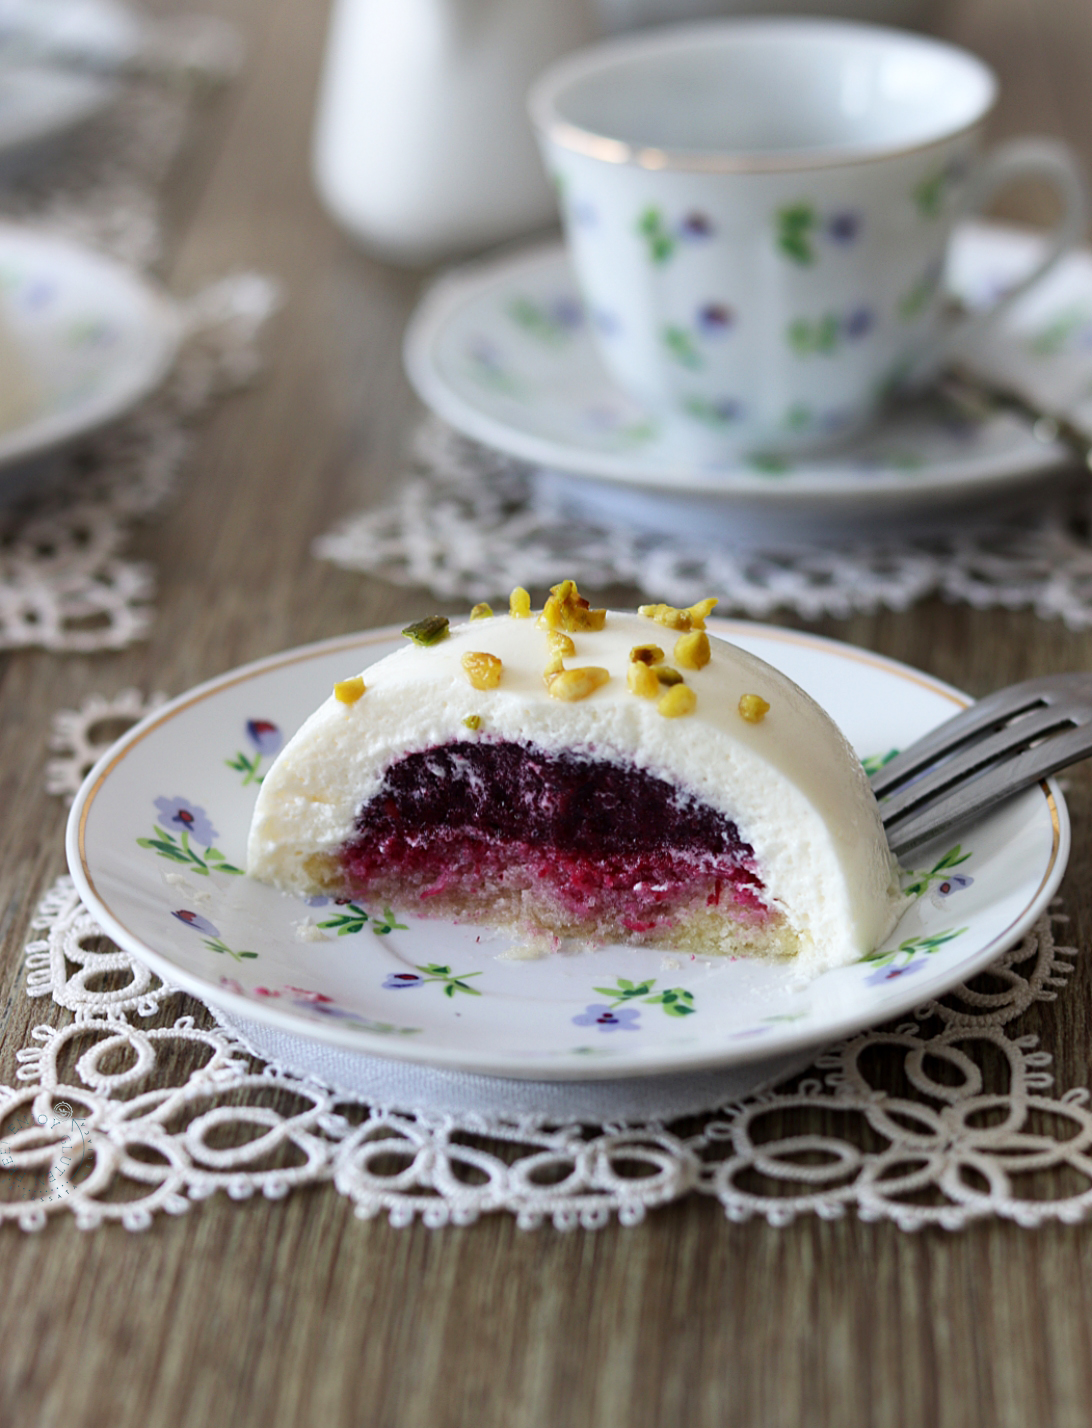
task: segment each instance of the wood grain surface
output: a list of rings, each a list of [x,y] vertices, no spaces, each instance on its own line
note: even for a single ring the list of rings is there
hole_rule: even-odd
[[[343,1197],[319,1188],[278,1203],[212,1200],[136,1236],[114,1227],[83,1235],[62,1219],[37,1236],[0,1230],[0,1425],[56,1425],[431,1428],[720,1428],[724,1425],[971,1428],[1086,1425],[1092,1417],[1092,1226],[1028,1231],[994,1220],[956,1234],[804,1219],[786,1230],[727,1223],[717,1206],[692,1196],[634,1228],[585,1233],[519,1232],[507,1216],[440,1232],[356,1220]],[[269,341],[269,374],[257,388],[223,402],[203,428],[175,506],[133,544],[159,571],[158,615],[148,643],[119,654],[82,658],[23,652],[0,660],[0,1080],[12,1081],[15,1052],[42,1011],[26,1012],[20,960],[35,902],[63,867],[63,808],[42,791],[48,721],[55,710],[130,685],[176,693],[239,662],[308,640],[428,612],[434,601],[315,561],[308,547],[333,522],[390,490],[417,408],[400,369],[399,335],[425,276],[384,267],[353,248],[320,212],[307,177],[310,124],[325,22],[322,0],[201,0],[244,29],[251,57],[239,82],[206,100],[170,182],[167,283],[180,294],[230,270],[253,266],[282,278],[289,298]],[[1003,78],[995,135],[1032,131],[1063,135],[1092,162],[1092,6],[1088,0],[958,0],[935,7],[934,29],[979,51]],[[1092,639],[1026,613],[978,612],[933,601],[911,610],[809,627],[910,662],[977,693],[1036,672],[1089,667]],[[1080,961],[1068,992],[1027,1019],[1055,1052],[1059,1087],[1089,1083],[1091,967]],[[1074,942],[1092,942],[1092,778],[1078,770],[1073,779],[1074,852],[1063,890]],[[1032,189],[1009,197],[1009,215],[1049,218],[1049,198]]]

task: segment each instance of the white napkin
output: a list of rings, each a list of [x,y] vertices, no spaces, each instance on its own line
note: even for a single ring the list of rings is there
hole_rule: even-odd
[[[368,1056],[318,1042],[268,1025],[230,1017],[218,1010],[217,1015],[255,1055],[304,1079],[310,1078],[377,1107],[399,1111],[538,1119],[542,1121],[608,1124],[671,1120],[721,1107],[767,1088],[806,1068],[819,1052],[818,1048],[759,1063],[713,1071],[590,1081],[532,1081],[441,1070],[410,1063]]]

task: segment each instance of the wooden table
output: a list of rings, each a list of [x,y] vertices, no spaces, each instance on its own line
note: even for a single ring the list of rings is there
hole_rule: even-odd
[[[278,1203],[209,1201],[138,1236],[110,1227],[83,1236],[65,1219],[30,1237],[8,1227],[0,1236],[0,1422],[13,1425],[367,1425],[371,1428],[550,1428],[823,1424],[845,1427],[1086,1424],[1092,1416],[1092,1227],[1027,1230],[992,1220],[957,1234],[805,1219],[786,1229],[727,1223],[717,1205],[696,1197],[653,1214],[642,1227],[594,1233],[520,1232],[506,1215],[442,1233],[356,1221],[346,1200],[323,1188]],[[42,791],[46,732],[53,711],[130,684],[174,693],[235,664],[300,642],[427,612],[434,601],[318,563],[308,551],[312,538],[389,488],[417,408],[399,368],[399,335],[423,280],[358,253],[320,212],[307,177],[309,130],[326,12],[315,0],[202,0],[246,31],[251,59],[241,80],[206,105],[170,183],[168,283],[181,294],[228,270],[250,265],[283,277],[290,298],[270,340],[270,375],[257,389],[222,403],[203,430],[176,506],[134,544],[159,570],[158,617],[147,643],[120,654],[83,658],[23,653],[0,658],[0,917],[0,1079],[10,1083],[27,1030],[19,964],[35,902],[62,868],[63,807]],[[953,0],[936,14],[937,30],[979,51],[1003,77],[996,135],[1032,130],[1064,135],[1092,163],[1092,6],[1085,0]],[[1089,666],[1092,640],[1024,613],[982,612],[930,602],[908,612],[820,623],[820,631],[902,659],[978,693],[1033,673]],[[1092,967],[1079,963],[1068,993],[1028,1018],[1056,1050],[1059,1087],[1088,1082],[1092,1034],[1086,1011]],[[1073,776],[1074,852],[1063,891],[1078,945],[1092,941],[1092,778]],[[1036,219],[1046,200],[1034,191],[1012,200],[1011,214]]]

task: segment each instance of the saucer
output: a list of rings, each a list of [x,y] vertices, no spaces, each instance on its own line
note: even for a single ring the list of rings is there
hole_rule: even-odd
[[[119,417],[155,388],[172,365],[183,328],[175,305],[130,268],[91,250],[30,227],[0,223],[0,296],[8,344],[24,364],[28,393],[16,424],[0,429],[0,468],[35,459]]]
[[[1036,438],[1028,424],[1005,412],[976,421],[932,399],[891,411],[867,435],[829,455],[792,459],[770,456],[696,458],[673,429],[657,421],[616,388],[598,357],[568,258],[560,243],[459,268],[429,289],[407,328],[403,353],[408,374],[422,400],[459,432],[541,469],[679,496],[726,498],[766,512],[823,511],[866,516],[927,510],[991,493],[1004,494],[1072,463],[1063,446]],[[1056,402],[1060,391],[1076,402],[1092,397],[1092,251],[1071,253],[983,337],[969,341],[961,355],[968,364],[1000,381]],[[1009,285],[1035,259],[1041,239],[1026,232],[991,223],[962,226],[953,240],[949,279],[954,292],[969,306],[981,305]]]
[[[916,853],[903,885],[912,901],[891,937],[869,957],[804,980],[783,962],[668,954],[654,948],[604,945],[528,960],[506,956],[511,938],[474,925],[395,914],[381,906],[298,899],[245,877],[247,835],[259,783],[277,750],[340,679],[405,643],[387,628],[293,650],[221,676],[156,710],[100,758],[73,803],[67,834],[68,866],[88,910],[113,939],[169,982],[222,1009],[234,1025],[265,1027],[254,1039],[268,1049],[279,1032],[342,1051],[485,1075],[540,1081],[586,1081],[713,1071],[790,1058],[916,1008],[976,974],[1019,939],[1049,903],[1064,870],[1069,848],[1068,813],[1053,782],[1030,788],[976,823]],[[709,629],[781,668],[827,708],[862,758],[882,759],[953,714],[968,698],[927,675],[860,649],[792,631],[734,621],[710,620]],[[291,1066],[318,1065],[289,1041],[275,1052]],[[347,1085],[353,1069],[326,1059],[326,1078]]]

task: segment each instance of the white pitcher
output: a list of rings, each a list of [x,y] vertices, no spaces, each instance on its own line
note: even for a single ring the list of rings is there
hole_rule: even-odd
[[[318,191],[335,219],[379,255],[395,262],[416,264],[499,241],[550,222],[557,213],[526,118],[525,93],[534,77],[553,59],[595,37],[589,0],[334,0],[314,138],[313,165]]]

